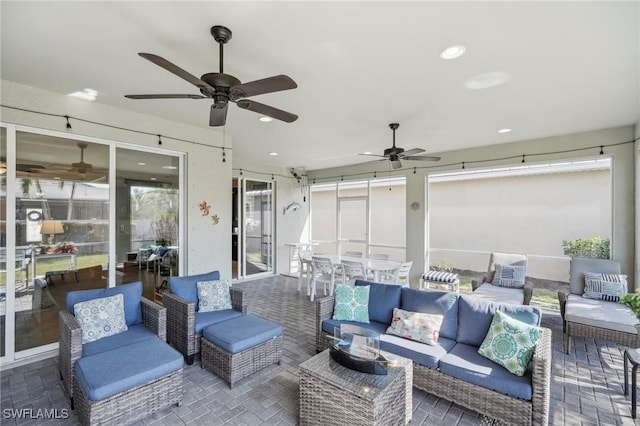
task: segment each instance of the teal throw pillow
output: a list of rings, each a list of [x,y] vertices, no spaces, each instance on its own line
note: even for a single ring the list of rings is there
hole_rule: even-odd
[[[335,301],[333,319],[338,320],[351,321],[363,323],[369,323],[369,314],[368,309],[370,286],[353,286],[338,284],[335,290]]]
[[[518,376],[523,376],[531,359],[536,344],[539,339],[541,331],[540,327],[530,325],[524,322],[515,319],[497,310],[493,317],[491,325],[485,338],[478,351],[478,353],[502,366],[512,373]]]

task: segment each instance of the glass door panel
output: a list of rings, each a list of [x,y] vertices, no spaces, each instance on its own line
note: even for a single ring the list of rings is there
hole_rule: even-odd
[[[7,305],[6,301],[7,289],[7,278],[8,270],[6,262],[7,228],[7,185],[6,181],[7,175],[7,129],[1,126],[0,131],[0,157],[3,158],[0,170],[0,249],[5,255],[4,259],[0,259],[0,350],[0,357],[4,357],[6,353],[6,339],[8,334],[6,329],[7,323]]]
[[[244,247],[243,268],[244,276],[248,276],[261,273],[269,272],[273,270],[272,218],[272,183],[244,179],[244,212],[243,223]]]
[[[338,228],[339,254],[347,250],[351,250],[355,247],[360,247],[363,249],[357,251],[366,252],[367,237],[368,231],[368,198],[358,198],[338,199]]]

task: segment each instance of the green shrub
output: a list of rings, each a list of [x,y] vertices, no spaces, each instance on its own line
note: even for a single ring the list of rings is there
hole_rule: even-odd
[[[602,237],[591,237],[587,239],[576,239],[568,241],[563,241],[562,246],[565,255],[575,257],[582,257],[602,259],[610,259],[610,240]]]

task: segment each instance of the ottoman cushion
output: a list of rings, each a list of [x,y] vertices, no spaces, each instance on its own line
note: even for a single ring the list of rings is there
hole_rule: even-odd
[[[254,315],[245,315],[209,326],[203,329],[203,337],[218,347],[229,353],[237,353],[260,344],[272,338],[282,334],[282,329],[280,325],[276,323]]]
[[[183,367],[183,356],[178,352],[156,336],[154,339],[149,339],[81,358],[75,364],[76,379],[90,400],[99,401],[119,393],[149,382],[178,370]]]

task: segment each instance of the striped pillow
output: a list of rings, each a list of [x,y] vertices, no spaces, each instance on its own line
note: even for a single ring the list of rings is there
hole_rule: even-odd
[[[523,266],[506,265],[496,264],[495,267],[495,273],[492,284],[497,286],[509,288],[523,288],[525,284],[525,267]]]
[[[628,293],[627,275],[595,273],[585,272],[585,289],[582,297],[613,302],[618,302],[622,293]]]

